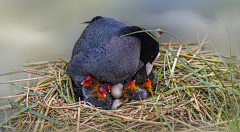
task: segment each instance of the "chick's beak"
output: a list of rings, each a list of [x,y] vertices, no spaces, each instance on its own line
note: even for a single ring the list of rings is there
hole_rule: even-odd
[[[80,84],[83,85],[86,83],[84,79],[83,82]]]

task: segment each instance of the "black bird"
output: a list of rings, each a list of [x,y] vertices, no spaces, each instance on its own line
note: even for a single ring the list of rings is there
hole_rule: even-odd
[[[112,18],[108,18],[97,16],[90,21],[84,22],[89,24],[83,32],[79,39],[75,44],[72,54],[72,58],[69,64],[67,69],[67,73],[73,80],[77,87],[81,87],[80,83],[82,82],[83,78],[89,74],[94,75],[99,81],[104,82],[109,82],[115,84],[122,82],[128,77],[135,74],[137,70],[142,66],[138,63],[142,61],[146,65],[146,69],[147,75],[150,74],[154,60],[159,57],[159,44],[150,36],[146,32],[138,33],[127,36],[121,37],[123,35],[133,32],[143,30],[139,27],[135,26],[128,26]]]

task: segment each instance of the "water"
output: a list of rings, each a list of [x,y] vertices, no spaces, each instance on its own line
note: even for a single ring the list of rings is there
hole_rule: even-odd
[[[37,1],[23,0],[19,1],[11,0],[0,0],[0,55],[0,74],[15,70],[11,68],[25,69],[22,64],[26,63],[50,60],[56,60],[58,56],[68,61],[70,60],[72,48],[86,25],[80,23],[89,20],[97,15],[114,18],[128,25],[136,25],[135,22],[146,29],[155,29],[160,28],[170,32],[177,36],[185,42],[198,42],[197,30],[199,33],[200,40],[202,40],[206,32],[208,32],[208,40],[211,40],[221,54],[225,56],[229,56],[229,38],[226,29],[227,28],[231,36],[232,50],[232,55],[239,56],[240,52],[239,35],[240,23],[240,14],[239,9],[240,5],[240,1],[234,0],[230,1],[220,0],[205,1],[197,0],[194,1],[190,0],[179,1],[179,0],[166,1],[162,0],[158,1],[145,1],[133,0],[129,1],[125,0],[117,1],[104,0],[98,1],[84,1],[54,0],[50,1],[46,0]],[[19,91],[9,84],[2,84],[0,87],[0,97],[11,95]],[[29,77],[27,73],[20,73],[4,76],[0,76],[0,82],[4,82],[12,80],[24,79]],[[164,34],[158,39],[162,42],[170,42],[171,36]],[[8,100],[0,100],[0,106],[8,104]],[[4,112],[0,112],[0,121],[5,118]],[[18,86],[27,84],[25,82],[18,82]],[[133,22],[125,16],[130,17],[134,22]]]

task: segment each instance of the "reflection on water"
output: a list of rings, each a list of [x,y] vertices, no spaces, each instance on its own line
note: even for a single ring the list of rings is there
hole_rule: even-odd
[[[221,54],[229,56],[229,42],[227,33],[225,28],[227,28],[231,36],[232,48],[232,55],[239,56],[240,52],[239,37],[239,28],[240,13],[238,10],[240,6],[240,1],[235,1],[213,0],[205,3],[200,0],[196,1],[186,0],[184,2],[176,0],[170,1],[163,1],[153,2],[133,0],[131,1],[124,0],[120,1],[116,1],[113,3],[109,0],[89,2],[75,1],[50,1],[46,0],[38,1],[21,1],[1,0],[0,3],[0,65],[1,63],[0,74],[15,70],[11,68],[25,69],[21,64],[25,63],[52,60],[57,60],[56,57],[60,57],[68,61],[70,60],[71,52],[74,44],[82,32],[86,25],[80,23],[89,20],[93,17],[99,15],[114,18],[128,25],[137,25],[123,15],[125,14],[139,25],[147,29],[155,29],[160,28],[168,31],[174,34],[186,42],[198,42],[197,31],[201,40],[208,31],[208,40],[212,41]],[[0,87],[0,97],[11,95],[18,92],[14,87],[8,84],[2,84]],[[20,73],[4,76],[0,76],[0,82],[4,82],[12,80],[24,79],[29,77],[27,73]],[[163,42],[169,42],[172,36],[165,34],[159,39]],[[1,100],[0,106],[8,104],[7,100]],[[17,82],[18,86],[27,84],[25,82]],[[0,119],[4,118],[3,112],[0,112]]]

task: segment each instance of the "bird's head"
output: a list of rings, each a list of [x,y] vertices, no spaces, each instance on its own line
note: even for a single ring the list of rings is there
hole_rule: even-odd
[[[106,82],[105,81],[104,86],[105,86],[107,91],[110,92],[112,87],[112,85],[110,83]]]
[[[149,79],[145,79],[143,85],[145,85],[149,87],[150,86],[151,88],[151,80]]]
[[[153,96],[152,88],[151,84],[151,80],[149,79],[145,79],[143,84],[139,86],[141,87],[140,88],[146,89],[148,92],[149,93]]]
[[[124,89],[123,92],[124,94],[132,91],[136,89],[135,82],[135,80],[134,80],[132,81],[131,81],[124,85],[123,88]]]
[[[94,76],[93,75],[89,75],[84,78],[82,84],[81,82],[82,85],[90,87],[92,84],[94,80]]]
[[[140,33],[136,33],[129,35],[132,36],[137,37],[141,42],[140,60],[146,65],[147,76],[148,75],[149,75],[152,69],[154,63],[158,58],[160,56],[159,49],[159,44],[155,39],[151,38],[155,36],[149,32],[142,32]],[[126,34],[133,32],[144,30],[146,29],[142,28],[141,28],[137,26],[129,26],[122,29],[123,30],[122,33],[123,35]]]
[[[93,18],[89,21],[87,21],[80,24],[89,24],[94,22],[101,18],[104,18],[101,16],[97,16]]]
[[[104,85],[100,85],[98,88],[98,92],[97,92],[99,99],[104,99],[106,97],[107,91],[105,86]]]
[[[157,53],[153,54],[155,53],[149,54],[151,55],[147,58],[149,59],[146,59],[142,60],[145,65],[146,65],[146,69],[147,75],[149,75],[153,67],[153,65],[158,58],[159,58],[160,54],[159,52],[156,54]]]

